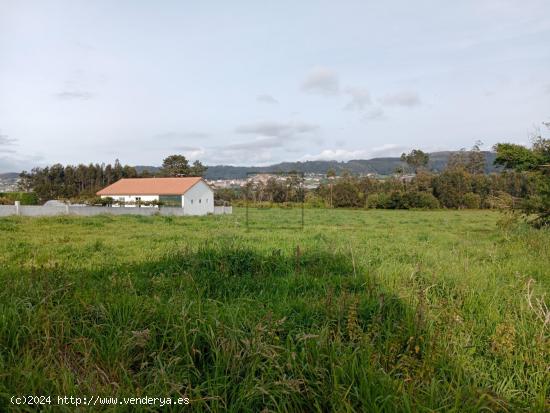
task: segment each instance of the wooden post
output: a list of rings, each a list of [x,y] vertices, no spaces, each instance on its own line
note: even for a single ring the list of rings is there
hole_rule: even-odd
[[[20,214],[20,201],[15,201],[15,214],[19,216]]]

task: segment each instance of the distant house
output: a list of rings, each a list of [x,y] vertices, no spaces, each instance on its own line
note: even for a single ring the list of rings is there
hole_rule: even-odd
[[[184,215],[204,215],[214,212],[214,193],[210,186],[200,177],[177,177],[173,178],[140,178],[122,179],[103,189],[96,193],[103,198],[113,198],[116,204],[117,201],[132,206],[138,206],[142,203],[157,201],[163,206],[179,207],[184,209]]]

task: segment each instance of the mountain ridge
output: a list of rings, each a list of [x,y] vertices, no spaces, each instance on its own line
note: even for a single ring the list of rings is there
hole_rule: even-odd
[[[369,159],[356,159],[347,161],[325,160],[300,161],[292,162],[282,162],[266,166],[248,166],[216,165],[208,166],[205,176],[206,179],[245,179],[248,173],[257,172],[283,172],[296,171],[300,172],[324,174],[330,169],[334,169],[338,175],[346,170],[354,174],[365,174],[372,173],[382,175],[390,175],[399,167],[407,166],[397,157],[378,157]],[[459,151],[440,151],[429,153],[430,160],[428,164],[428,169],[437,172],[442,171],[445,167],[450,155]],[[483,150],[485,157],[485,171],[488,173],[500,170],[493,163],[497,153]],[[146,169],[153,173],[160,170],[160,166],[135,165],[136,170],[140,173]],[[0,173],[0,179],[11,180],[16,180],[20,173],[14,172]]]
[[[287,162],[283,162],[266,166],[243,166],[221,165],[208,166],[205,176],[206,179],[242,179],[246,178],[248,173],[259,172],[284,172],[295,171],[299,172],[324,174],[330,169],[334,169],[338,175],[346,170],[353,174],[365,174],[372,173],[380,175],[390,175],[399,167],[404,167],[407,165],[398,157],[379,157],[368,159],[359,159],[346,161],[326,160],[322,160]],[[442,171],[447,164],[449,157],[459,151],[441,151],[429,153],[430,160],[428,164],[428,169],[437,172]],[[493,163],[496,157],[496,153],[488,151],[481,151],[485,156],[485,173],[494,172],[500,170]],[[160,167],[136,165],[136,169],[140,172],[147,169],[151,172],[159,171]]]

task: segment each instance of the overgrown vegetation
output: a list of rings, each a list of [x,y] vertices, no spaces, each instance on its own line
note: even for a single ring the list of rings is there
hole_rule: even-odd
[[[244,230],[244,211],[237,208],[232,216],[200,217],[112,217],[0,218],[0,411],[15,410],[8,397],[14,394],[189,396],[193,411],[448,411],[452,412],[505,411],[544,412],[550,407],[547,294],[550,289],[550,234],[513,222],[504,222],[499,214],[488,211],[394,211],[308,210],[304,231],[278,230],[294,210],[260,210],[256,214],[272,227],[267,231]]]
[[[530,149],[523,146],[514,144],[498,144],[495,148],[497,152],[497,156],[495,163],[517,171],[523,172],[529,175],[536,184],[536,190],[520,202],[516,207],[520,210],[528,217],[534,214],[534,219],[530,220],[535,227],[550,226],[550,139],[545,139],[539,136],[534,139],[533,145]]]
[[[38,202],[38,197],[35,193],[31,192],[9,192],[1,193],[0,191],[0,205],[13,205],[15,201],[19,201],[23,205],[36,205]]]
[[[453,167],[440,174],[436,174],[420,170],[416,175],[405,178],[397,176],[386,179],[353,176],[349,174],[327,180],[316,189],[306,191],[304,198],[307,207],[361,208],[400,209],[435,209],[440,208],[467,209],[509,209],[516,202],[536,195],[538,190],[536,178],[525,172],[507,171],[497,174],[470,173],[465,167]],[[235,205],[243,205],[246,198],[252,204],[270,203],[277,204],[295,202],[301,199],[298,183],[289,179],[285,181],[272,178],[264,182],[257,182],[244,189],[224,189],[216,191],[216,197],[219,202],[231,202]]]

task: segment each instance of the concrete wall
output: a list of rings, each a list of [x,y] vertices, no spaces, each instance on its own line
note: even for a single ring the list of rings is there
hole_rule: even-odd
[[[199,181],[184,194],[183,199],[183,208],[185,212],[185,215],[206,215],[209,213],[214,213],[214,192],[205,182]]]
[[[47,216],[66,215],[89,216],[105,214],[118,215],[133,215],[150,216],[154,215],[171,216],[178,216],[189,215],[184,209],[176,207],[146,208],[128,208],[85,206],[72,206],[68,205],[62,206],[22,206],[0,205],[0,217],[13,215],[30,216]],[[213,214],[232,214],[232,207],[216,207],[216,210],[212,209]]]
[[[216,215],[227,214],[232,214],[232,206],[215,206],[214,208],[214,212],[212,212]]]
[[[16,207],[11,205],[1,205],[0,208],[0,217],[14,215],[16,215]]]

